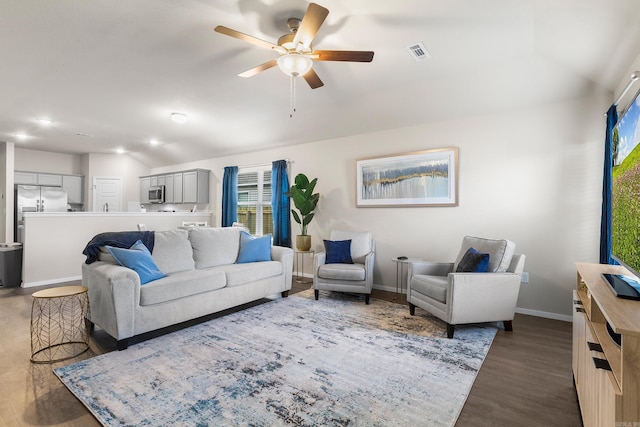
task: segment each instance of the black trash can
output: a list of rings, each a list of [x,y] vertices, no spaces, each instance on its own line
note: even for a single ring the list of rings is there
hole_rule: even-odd
[[[0,287],[11,287],[20,286],[22,282],[22,265],[23,249],[21,243],[0,243]]]

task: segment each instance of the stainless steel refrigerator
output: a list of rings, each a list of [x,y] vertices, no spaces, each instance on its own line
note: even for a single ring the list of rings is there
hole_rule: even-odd
[[[59,187],[44,186],[24,185],[17,185],[15,193],[15,234],[17,242],[23,243],[22,233],[24,226],[24,219],[23,214],[26,212],[63,212],[67,211],[67,193],[63,188]]]

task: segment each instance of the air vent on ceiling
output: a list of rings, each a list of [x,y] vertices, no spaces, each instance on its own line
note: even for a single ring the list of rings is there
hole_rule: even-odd
[[[422,43],[416,43],[406,47],[412,58],[417,61],[421,61],[432,57]]]

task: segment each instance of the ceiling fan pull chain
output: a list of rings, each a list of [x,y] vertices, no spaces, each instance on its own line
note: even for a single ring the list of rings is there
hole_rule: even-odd
[[[296,110],[295,107],[295,77],[291,75],[290,80],[290,118],[292,118]]]

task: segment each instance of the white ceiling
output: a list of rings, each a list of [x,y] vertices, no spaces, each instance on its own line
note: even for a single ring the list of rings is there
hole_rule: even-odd
[[[0,140],[15,142],[17,147],[67,153],[112,152],[119,146],[150,167],[159,166],[429,122],[464,115],[478,115],[582,96],[597,88],[614,91],[640,52],[640,0],[316,0],[331,11],[313,42],[316,49],[375,50],[372,63],[316,62],[313,67],[326,85],[312,91],[302,79],[296,83],[296,114],[289,118],[290,80],[275,67],[247,80],[236,75],[276,56],[274,52],[213,32],[215,25],[223,25],[271,42],[287,32],[286,18],[302,16],[309,2],[301,0],[6,0],[0,1]],[[416,63],[405,47],[421,41],[434,58]],[[168,120],[173,111],[186,112],[190,120],[181,126]],[[42,117],[53,119],[53,125],[45,128],[36,123]],[[26,132],[30,138],[17,140],[17,132]],[[152,137],[161,142],[155,147],[148,144]]]

